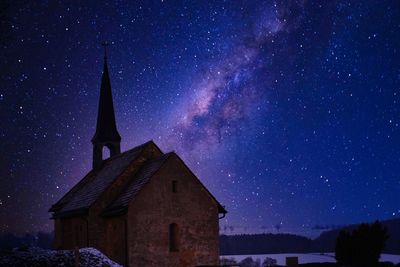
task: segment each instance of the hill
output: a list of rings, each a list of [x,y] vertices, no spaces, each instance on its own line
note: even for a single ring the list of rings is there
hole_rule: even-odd
[[[260,254],[286,253],[295,252],[299,253],[316,252],[333,252],[335,248],[336,239],[341,229],[350,231],[356,228],[358,224],[350,225],[341,228],[323,232],[314,240],[302,236],[290,234],[258,234],[236,235],[222,235],[220,239],[220,247],[221,255]],[[389,238],[383,251],[384,253],[400,255],[400,218],[380,222],[388,228]]]
[[[277,253],[294,252],[292,251],[301,252],[312,252],[312,240],[305,237],[289,234],[256,234],[254,235],[222,235],[220,238],[220,251],[221,255],[239,255],[254,254]]]

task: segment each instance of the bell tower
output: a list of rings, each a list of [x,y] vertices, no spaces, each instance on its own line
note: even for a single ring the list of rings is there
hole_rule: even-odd
[[[103,148],[107,148],[111,157],[120,153],[120,147],[121,137],[118,132],[116,125],[115,115],[114,110],[111,87],[108,68],[107,55],[107,43],[103,43],[104,49],[104,64],[102,78],[101,83],[99,103],[98,110],[96,131],[91,141],[93,145],[93,169],[96,169],[102,166],[103,158]]]

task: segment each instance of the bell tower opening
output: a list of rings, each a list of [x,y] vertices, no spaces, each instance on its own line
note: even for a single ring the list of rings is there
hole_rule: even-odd
[[[101,167],[102,165],[103,160],[104,160],[110,157],[120,154],[120,144],[119,142],[115,142],[113,143],[101,143],[93,144],[93,169],[95,169]]]
[[[102,158],[104,160],[110,157],[111,156],[111,152],[109,147],[106,145],[103,147]]]

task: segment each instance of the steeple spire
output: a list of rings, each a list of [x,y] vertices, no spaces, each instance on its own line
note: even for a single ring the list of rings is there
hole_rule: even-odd
[[[110,156],[116,155],[120,153],[120,144],[121,138],[117,130],[113,103],[111,87],[108,68],[107,55],[106,47],[109,43],[103,43],[104,49],[104,64],[101,84],[98,111],[96,131],[92,139],[93,149],[93,169],[101,167],[103,158],[103,146],[107,147],[110,151]]]
[[[107,57],[107,48],[109,45],[110,44],[106,41],[105,40],[102,44],[102,45],[104,48],[104,58],[106,61]]]

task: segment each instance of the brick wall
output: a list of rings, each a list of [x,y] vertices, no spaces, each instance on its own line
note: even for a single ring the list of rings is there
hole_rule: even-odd
[[[219,256],[218,235],[218,211],[216,203],[203,188],[199,182],[175,155],[170,157],[161,169],[139,193],[134,201],[130,204],[128,212],[128,258],[130,267],[143,266],[178,266],[183,267],[200,265],[217,265]],[[172,223],[176,224],[178,229],[178,251],[170,251],[170,244],[169,227]],[[173,180],[176,184],[176,192],[173,192]]]
[[[57,249],[72,249],[76,247],[82,248],[88,246],[87,223],[86,219],[82,217],[74,217],[72,218],[64,218],[55,220],[55,234],[54,247]]]

